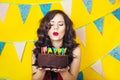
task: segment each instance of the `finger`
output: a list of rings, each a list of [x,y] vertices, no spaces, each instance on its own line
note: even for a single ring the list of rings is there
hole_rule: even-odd
[[[58,70],[55,68],[51,69],[54,70]]]
[[[52,68],[51,71],[55,71],[56,69],[57,68]]]
[[[32,66],[32,68],[37,68],[37,66]]]
[[[41,70],[44,68],[40,67],[41,68],[37,68]]]
[[[68,67],[60,69],[57,70],[59,71],[66,71],[70,70],[70,69],[69,65]]]
[[[32,66],[32,72],[34,75],[37,71],[37,67],[36,66]]]
[[[32,66],[32,70],[36,72],[37,70],[37,66]]]
[[[52,69],[51,70],[51,71],[58,72],[58,69],[54,68]]]
[[[54,69],[54,72],[58,72],[58,70],[56,69]]]
[[[45,68],[45,70],[50,70],[50,68]]]
[[[62,71],[60,70],[62,69],[58,69],[58,72]]]
[[[61,71],[66,71],[65,67],[64,69],[61,69]]]
[[[70,67],[68,65],[67,70],[70,70]]]

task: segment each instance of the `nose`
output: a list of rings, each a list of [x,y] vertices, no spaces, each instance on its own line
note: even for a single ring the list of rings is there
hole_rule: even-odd
[[[55,29],[58,29],[59,27],[59,25],[57,24],[56,25],[55,24],[53,28]]]

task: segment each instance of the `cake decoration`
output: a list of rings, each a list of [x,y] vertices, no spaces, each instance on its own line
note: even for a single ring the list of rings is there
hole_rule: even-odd
[[[46,47],[41,47],[41,53],[44,53],[44,55],[47,51],[47,47],[45,46]]]
[[[49,47],[43,46],[45,47],[41,47],[40,55],[39,53],[38,56],[37,62],[39,67],[46,68],[52,68],[50,69],[55,68],[59,69],[67,67],[69,65],[68,60],[68,55],[66,55],[66,52],[67,48],[61,48]]]
[[[43,46],[45,47],[41,47],[41,53],[46,54],[50,54],[61,55],[65,55],[67,48],[59,48],[51,47],[53,48],[49,47]]]
[[[56,56],[57,50],[57,48],[53,47],[52,46],[53,52]]]
[[[47,48],[48,52],[47,50],[48,54],[51,54],[52,53],[52,49],[49,47]]]

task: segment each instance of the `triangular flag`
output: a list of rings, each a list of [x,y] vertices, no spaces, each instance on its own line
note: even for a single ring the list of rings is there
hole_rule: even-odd
[[[117,47],[116,47],[112,50],[109,52],[112,56],[118,60],[120,60],[120,49],[118,45]]]
[[[46,15],[46,13],[50,10],[51,6],[51,3],[47,3],[49,4],[40,4],[40,8],[41,8],[43,14]]]
[[[84,26],[78,29],[76,29],[76,33],[77,35],[80,39],[84,45],[85,47],[86,45],[86,27]]]
[[[0,80],[10,80],[10,78],[5,77],[1,77],[0,75]]]
[[[86,7],[89,13],[91,13],[92,7],[92,0],[81,0],[85,3],[84,4]]]
[[[92,68],[103,77],[104,77],[104,75],[102,65],[101,60],[99,60],[90,67]]]
[[[2,51],[4,46],[4,42],[0,42],[0,55]]]
[[[19,7],[22,19],[23,23],[24,23],[27,17],[30,10],[31,5],[25,4],[20,4]]]
[[[83,77],[83,72],[81,71],[78,73],[77,80],[84,80]]]
[[[14,42],[14,45],[16,49],[18,56],[19,60],[21,61],[24,50],[24,49],[26,42]]]
[[[9,6],[9,4],[5,3],[0,3],[0,17],[2,21],[3,23],[4,21],[4,19]]]
[[[65,11],[68,16],[70,17],[71,13],[72,4],[72,0],[65,0],[61,2],[61,4]]]
[[[119,20],[120,20],[120,8],[117,9],[111,13]]]
[[[110,2],[110,3],[114,4],[115,2],[115,0],[109,0]]]
[[[103,29],[104,17],[100,18],[94,21],[94,23],[101,34],[102,34]]]

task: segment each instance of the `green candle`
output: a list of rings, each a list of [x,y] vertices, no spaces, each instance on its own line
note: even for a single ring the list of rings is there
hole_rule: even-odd
[[[49,46],[47,50],[48,50],[48,53],[52,53],[52,50]]]

